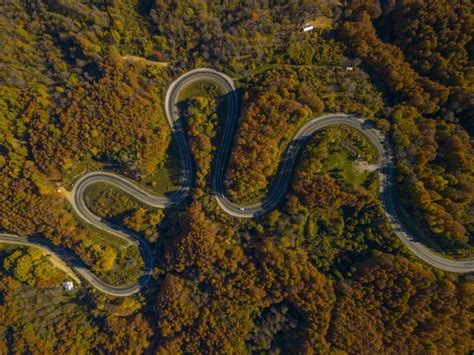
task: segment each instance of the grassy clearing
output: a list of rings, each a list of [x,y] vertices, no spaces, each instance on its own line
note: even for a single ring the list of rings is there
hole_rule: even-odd
[[[332,28],[333,22],[334,21],[330,18],[325,16],[318,16],[312,20],[306,21],[305,24],[308,25],[314,26],[314,28],[318,29],[322,29],[324,30]]]
[[[366,181],[370,173],[369,171],[361,172],[357,171],[354,165],[355,161],[354,160],[347,151],[342,150],[337,152],[332,153],[329,157],[324,163],[324,170],[334,177],[342,177],[345,183],[349,185],[353,189],[362,186]]]
[[[322,161],[323,166],[323,170],[339,180],[352,190],[366,186],[370,176],[376,173],[369,170],[367,164],[374,164],[378,162],[379,158],[379,153],[376,149],[365,136],[364,134],[350,127],[342,125],[338,125],[326,128],[326,130],[330,136],[329,156]]]
[[[329,127],[334,129],[336,139],[338,140],[340,146],[345,149],[354,153],[356,152],[365,160],[370,164],[375,164],[380,160],[380,155],[377,149],[363,133],[357,130],[345,125],[337,125],[335,126]]]

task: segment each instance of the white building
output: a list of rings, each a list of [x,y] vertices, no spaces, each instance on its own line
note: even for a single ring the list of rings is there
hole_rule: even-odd
[[[313,30],[314,28],[314,26],[310,25],[304,25],[303,28],[303,32],[307,32]]]
[[[70,291],[74,289],[74,285],[72,281],[66,281],[63,283],[63,287],[64,291]]]

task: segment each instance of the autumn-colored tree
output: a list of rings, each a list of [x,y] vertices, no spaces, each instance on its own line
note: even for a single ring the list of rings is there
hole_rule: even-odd
[[[472,347],[472,340],[462,341],[472,329],[472,316],[465,312],[465,306],[472,301],[472,281],[462,281],[457,284],[445,279],[441,280],[434,276],[432,272],[418,264],[409,261],[401,257],[378,253],[368,260],[359,264],[353,277],[336,286],[337,299],[333,312],[329,334],[330,341],[339,350],[362,353],[371,352],[419,352],[428,349],[439,352],[454,351],[465,352]],[[358,330],[364,328],[364,333]]]
[[[272,176],[276,173],[280,159],[290,140],[298,127],[324,108],[322,102],[310,88],[303,84],[298,83],[295,73],[287,72],[274,72],[268,74],[260,84],[262,88],[245,94],[241,121],[236,134],[236,139],[227,174],[225,184],[231,197],[240,201],[254,197],[267,188]]]
[[[419,75],[405,60],[403,52],[397,47],[388,43],[384,43],[378,37],[371,20],[371,16],[367,13],[365,5],[353,10],[355,12],[350,19],[343,24],[341,31],[341,36],[347,39],[355,53],[359,57],[363,59],[369,64],[382,80],[392,91],[398,95],[401,101],[416,107],[423,113],[433,113],[439,110],[440,106],[444,104],[448,97],[450,91],[446,87],[425,77]]]
[[[50,174],[55,171],[69,172],[74,166],[75,162],[88,158],[108,163],[120,163],[135,177],[142,177],[151,173],[162,160],[169,142],[170,130],[159,107],[159,100],[152,88],[140,95],[136,90],[140,87],[135,70],[131,67],[125,67],[118,58],[105,68],[106,74],[98,81],[82,87],[78,87],[68,94],[68,105],[56,111],[52,117],[45,111],[31,111],[30,143],[35,160],[44,172]],[[52,125],[50,121],[56,121],[57,125]]]
[[[405,202],[414,208],[414,216],[432,233],[441,244],[456,249],[456,245],[466,245],[471,238],[474,222],[470,211],[473,201],[474,182],[472,177],[474,168],[473,151],[467,134],[461,128],[451,124],[422,118],[414,108],[404,107],[399,107],[393,112],[394,129],[394,136],[398,160],[397,167],[400,174],[400,182]]]
[[[196,201],[189,208],[182,216],[180,227],[181,231],[176,233],[176,243],[172,244],[172,247],[166,255],[166,260],[171,270],[182,271],[186,268],[191,267],[196,267],[204,271],[219,259],[223,257],[224,252],[217,242],[217,225],[210,219],[205,214],[200,203]]]

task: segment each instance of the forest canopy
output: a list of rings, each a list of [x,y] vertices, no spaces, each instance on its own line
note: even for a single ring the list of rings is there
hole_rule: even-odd
[[[99,279],[116,287],[136,282],[145,264],[139,248],[82,221],[74,212],[68,195],[79,177],[91,171],[114,172],[132,180],[151,193],[168,193],[179,187],[182,171],[181,156],[164,112],[165,93],[172,80],[195,68],[209,67],[223,72],[234,80],[241,108],[225,175],[225,193],[234,203],[258,203],[273,186],[280,162],[294,133],[311,118],[327,113],[344,113],[365,118],[367,125],[378,128],[394,148],[398,203],[413,225],[440,254],[450,258],[471,258],[474,254],[474,96],[473,3],[467,0],[325,1],[79,0],[28,1],[13,0],[0,4],[0,231],[49,242],[74,254]],[[55,259],[39,249],[0,244],[0,353],[348,353],[468,353],[474,350],[474,283],[472,275],[449,273],[435,268],[415,257],[396,236],[385,216],[379,193],[379,176],[376,170],[377,152],[364,135],[342,124],[320,130],[305,142],[282,202],[267,214],[250,219],[237,219],[223,212],[216,203],[211,179],[221,141],[227,101],[219,87],[203,81],[184,91],[178,106],[197,176],[186,202],[163,210],[146,206],[117,188],[104,183],[90,185],[85,192],[85,205],[97,216],[143,237],[149,245],[154,263],[150,282],[135,295],[120,298],[102,294],[83,279],[69,292],[62,287],[71,275],[55,266]],[[315,27],[303,33],[305,23]]]

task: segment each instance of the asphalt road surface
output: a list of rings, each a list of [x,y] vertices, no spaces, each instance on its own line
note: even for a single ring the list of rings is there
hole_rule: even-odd
[[[167,119],[172,129],[172,133],[178,144],[181,157],[183,182],[179,190],[167,196],[156,196],[142,189],[132,181],[115,174],[100,171],[88,173],[77,180],[70,195],[71,205],[80,218],[90,224],[124,240],[129,244],[138,246],[144,260],[145,267],[138,281],[132,284],[123,286],[112,286],[100,280],[75,256],[65,249],[39,239],[25,238],[9,234],[0,234],[0,242],[38,247],[60,257],[77,273],[97,289],[107,294],[119,297],[128,296],[138,292],[149,281],[153,267],[153,255],[146,240],[141,236],[94,215],[84,203],[84,192],[89,185],[100,182],[110,184],[129,194],[144,204],[159,208],[166,208],[180,203],[188,194],[194,182],[195,169],[193,159],[188,148],[184,129],[177,106],[180,94],[183,89],[194,82],[204,80],[214,82],[223,89],[226,100],[226,117],[220,146],[218,150],[212,180],[212,186],[218,205],[228,214],[238,218],[252,218],[265,214],[279,205],[284,198],[290,182],[298,154],[310,136],[319,130],[332,125],[345,125],[360,130],[379,152],[378,170],[380,178],[380,196],[385,214],[394,232],[412,253],[428,264],[443,270],[458,273],[468,273],[474,271],[474,260],[453,260],[443,257],[416,240],[411,231],[416,227],[403,224],[396,208],[394,159],[390,145],[383,135],[372,127],[362,119],[346,114],[330,114],[314,118],[308,122],[296,133],[283,156],[275,179],[266,197],[259,203],[244,206],[236,204],[226,198],[223,184],[226,167],[232,145],[239,113],[239,99],[232,80],[228,76],[211,69],[195,69],[183,75],[171,84],[165,97],[165,110]]]

